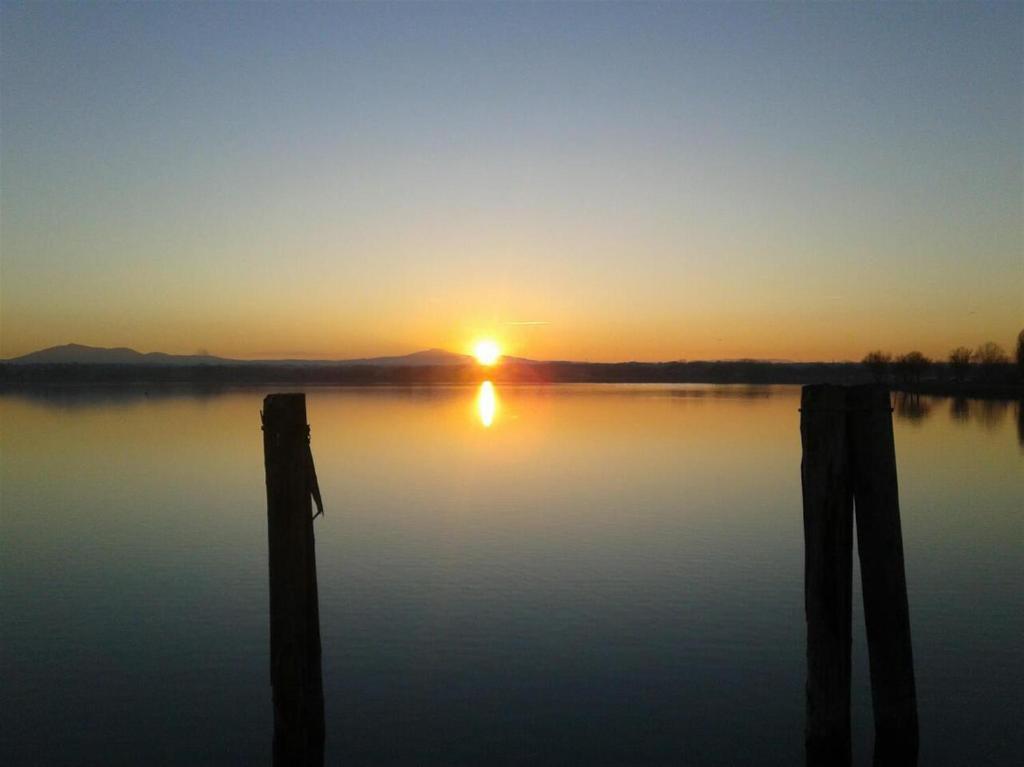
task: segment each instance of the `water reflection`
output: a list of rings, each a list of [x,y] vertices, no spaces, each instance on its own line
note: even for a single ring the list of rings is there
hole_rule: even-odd
[[[970,403],[966,398],[959,397],[951,399],[950,410],[950,418],[955,421],[967,421],[970,417]]]
[[[919,423],[928,417],[931,413],[932,408],[930,402],[927,398],[922,399],[920,395],[915,393],[899,393],[896,398],[895,407],[897,417],[904,419],[913,423]]]
[[[710,386],[502,386],[500,397],[493,386],[307,388],[307,403],[322,494],[339,500],[339,519],[316,530],[327,724],[327,764],[422,764],[441,753],[446,763],[729,764],[799,764],[803,751],[804,645],[798,387],[774,387],[768,397],[680,394]],[[0,619],[0,709],[4,714],[0,764],[61,764],[74,752],[84,761],[129,764],[158,747],[168,765],[209,763],[212,742],[228,762],[268,765],[269,691],[266,494],[258,411],[266,388],[250,387],[200,399],[66,388],[50,397],[0,394],[0,612],[18,619]],[[1019,657],[1020,618],[1007,601],[1021,587],[1019,511],[1023,504],[1013,409],[994,432],[981,428],[972,399],[968,427],[950,421],[947,402],[931,397],[932,416],[921,424],[896,423],[903,526],[924,738],[921,765],[1012,763],[1016,743],[991,733],[1016,732],[1016,687],[1006,682]],[[863,630],[853,650],[854,754],[858,765],[869,765],[871,702]],[[477,406],[485,387],[495,396],[492,426],[485,429]]]
[[[994,430],[1000,427],[1006,416],[1009,410],[1010,403],[1002,400],[983,400],[976,403],[977,419],[982,426],[989,430]]]
[[[975,423],[989,431],[998,431],[1007,417],[1015,406],[1018,419],[1019,440],[1024,447],[1024,402],[1001,399],[971,399],[960,397],[951,398],[926,396],[913,393],[897,393],[894,398],[894,406],[895,416],[899,419],[918,426],[937,412],[937,408],[945,409],[951,422],[960,424]],[[948,407],[943,404],[943,400],[948,400]]]
[[[998,429],[1009,413],[1011,406],[1011,402],[1006,400],[970,400],[962,398],[956,398],[951,401],[949,412],[951,420],[962,422],[973,420],[989,431]],[[1022,403],[1017,402],[1017,413],[1021,413]]]
[[[489,428],[494,422],[498,404],[494,384],[490,381],[485,381],[481,383],[476,400],[476,408],[478,416],[482,424],[485,428]]]

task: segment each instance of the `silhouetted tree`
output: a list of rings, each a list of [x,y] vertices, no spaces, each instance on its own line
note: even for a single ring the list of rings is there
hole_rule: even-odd
[[[1000,367],[1009,364],[1009,358],[1005,351],[999,344],[989,341],[977,347],[973,355],[973,359],[979,366],[984,377],[990,380],[995,378]]]
[[[955,380],[961,382],[965,379],[970,368],[972,354],[971,350],[964,346],[960,346],[952,350],[949,354],[948,359],[951,371]]]
[[[921,378],[931,363],[931,360],[920,352],[915,350],[900,356],[896,359],[895,366],[901,380],[905,383],[912,384],[916,384],[920,383]]]
[[[1009,359],[1005,351],[999,344],[989,341],[977,347],[973,355],[974,360],[978,363],[983,365],[1002,364],[1008,363]]]
[[[1017,339],[1016,354],[1016,361],[1018,368],[1018,374],[1024,375],[1024,329],[1022,329],[1018,335]]]
[[[876,381],[880,382],[887,379],[892,358],[891,354],[878,350],[869,352],[863,359],[862,363],[870,372]]]

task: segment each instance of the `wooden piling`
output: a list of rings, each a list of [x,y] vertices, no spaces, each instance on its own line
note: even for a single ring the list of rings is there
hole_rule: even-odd
[[[806,730],[805,735],[808,765],[848,764],[850,757],[850,704],[852,561],[852,490],[847,449],[846,426],[846,394],[844,386],[819,385],[803,387],[801,405],[801,436],[803,451],[801,470],[805,548],[805,603],[807,634]]]
[[[318,600],[311,494],[316,483],[312,467],[304,394],[271,394],[265,398],[262,412],[267,500],[270,600],[271,679],[274,714],[274,765],[323,765],[324,721]]]
[[[898,491],[895,450],[889,392],[883,387],[868,385],[851,387],[847,395],[848,415],[847,426],[865,618],[868,643],[875,731],[875,764],[905,765],[915,762],[918,748],[918,721]]]

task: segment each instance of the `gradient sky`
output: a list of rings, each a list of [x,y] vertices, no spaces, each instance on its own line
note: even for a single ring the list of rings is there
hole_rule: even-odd
[[[1024,323],[1024,5],[510,4],[4,4],[0,21],[0,357],[67,342],[244,357],[343,357],[399,353],[437,346],[464,351],[478,336],[493,336],[524,356],[599,360],[755,357],[802,359],[856,359],[874,347],[944,356],[952,346],[996,340],[1008,349]]]

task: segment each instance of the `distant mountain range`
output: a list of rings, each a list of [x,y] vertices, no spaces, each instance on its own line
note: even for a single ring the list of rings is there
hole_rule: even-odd
[[[47,348],[9,359],[0,359],[0,364],[25,365],[134,365],[157,366],[234,366],[251,365],[274,366],[332,366],[431,367],[453,365],[467,365],[475,362],[474,357],[437,348],[419,351],[404,355],[346,359],[238,359],[206,354],[180,355],[157,352],[142,353],[127,347],[106,348],[72,343]],[[790,361],[781,359],[740,359],[736,360],[705,360],[711,362],[794,364]],[[541,363],[536,360],[505,355],[502,359],[503,363],[532,365]],[[587,363],[574,363],[568,360],[551,360],[552,364],[591,364]],[[634,363],[597,363],[602,364],[638,364]],[[677,364],[685,360],[668,361]],[[644,364],[667,364],[663,363],[639,363]]]
[[[459,354],[436,348],[399,356],[335,360],[282,359],[274,360],[246,360],[227,358],[207,354],[187,355],[177,355],[158,352],[142,353],[127,347],[108,348],[87,346],[79,344],[67,344],[44,349],[21,356],[1,361],[9,364],[24,365],[41,365],[74,364],[171,366],[236,365],[300,365],[309,366],[326,365],[379,366],[384,367],[397,366],[408,367],[470,364],[473,360],[472,356]]]

